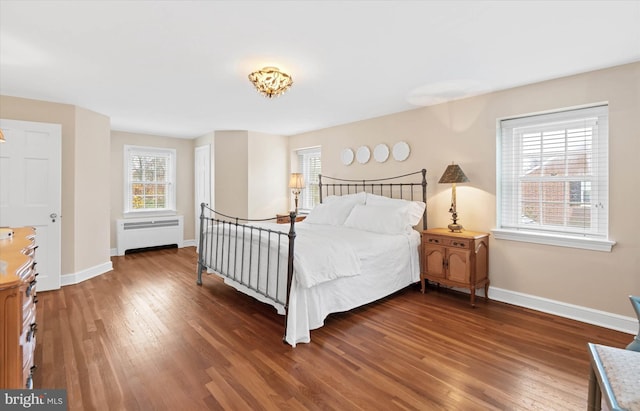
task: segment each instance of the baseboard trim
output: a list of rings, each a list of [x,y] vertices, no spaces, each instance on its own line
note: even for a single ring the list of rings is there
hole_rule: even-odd
[[[110,261],[89,268],[76,273],[67,274],[61,275],[61,286],[74,285],[89,279],[113,270],[112,262]]]
[[[494,287],[489,287],[489,294],[490,299],[507,303],[575,320],[582,322],[607,328],[627,333],[634,335],[638,333],[638,319],[602,311],[545,298]]]

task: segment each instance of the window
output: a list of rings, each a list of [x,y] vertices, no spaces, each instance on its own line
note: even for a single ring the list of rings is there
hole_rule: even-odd
[[[495,237],[499,238],[565,246],[609,251],[614,242],[608,240],[608,105],[599,106],[503,120],[499,121],[498,142],[498,229],[494,230]]]
[[[131,146],[125,145],[124,149],[125,161],[125,202],[124,213],[139,213],[150,212],[154,214],[160,214],[175,213],[175,167],[176,151],[171,149]]]
[[[321,172],[321,151],[320,147],[316,147],[297,151],[299,169],[304,177],[306,188],[302,190],[299,199],[300,202],[299,209],[307,212],[320,203],[319,182],[319,176]]]

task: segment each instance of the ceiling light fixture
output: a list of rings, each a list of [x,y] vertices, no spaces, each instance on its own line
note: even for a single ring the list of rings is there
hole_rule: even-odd
[[[251,73],[248,77],[258,91],[266,97],[271,98],[276,97],[286,92],[290,88],[293,83],[293,81],[290,75],[281,71],[276,67],[265,67],[262,69]]]

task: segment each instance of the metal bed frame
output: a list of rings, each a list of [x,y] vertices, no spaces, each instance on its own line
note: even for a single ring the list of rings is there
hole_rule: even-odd
[[[402,175],[387,178],[354,180],[356,179],[344,179],[319,175],[319,187],[320,203],[322,203],[324,190],[324,195],[343,195],[354,194],[361,191],[393,198],[405,199],[410,201],[414,201],[414,187],[418,186],[422,188],[422,200],[426,205],[426,191],[427,187],[426,174],[426,168],[419,171]],[[420,174],[423,176],[420,182],[399,182],[391,183],[387,182],[413,176]],[[422,220],[423,229],[427,229],[427,208],[425,207]],[[323,183],[323,178],[328,179],[335,182],[329,183]],[[397,190],[398,197],[394,197],[395,189]],[[403,197],[406,194],[408,198]]]
[[[294,258],[296,211],[290,211],[290,223],[288,233],[251,225],[258,222],[275,222],[277,218],[257,219],[247,219],[225,215],[212,209],[202,202],[201,206],[197,272],[197,284],[202,285],[202,273],[212,271],[222,277],[231,279],[268,300],[284,307],[285,324],[283,342],[286,338],[288,315],[288,309],[294,266]],[[416,172],[388,178],[353,180],[330,177],[320,175],[318,184],[321,203],[324,196],[354,194],[360,191],[395,198],[413,201],[416,186],[421,188],[422,200],[426,205],[426,168]],[[286,264],[286,296],[278,292],[280,279],[278,275],[282,264]],[[280,260],[284,245],[282,240],[285,236],[288,240],[288,246],[286,262]],[[421,182],[392,182],[408,178],[421,173]],[[275,290],[269,290],[269,277],[277,275]],[[423,229],[427,229],[427,211],[425,206],[422,222]],[[260,270],[262,257],[267,259],[266,273]],[[259,290],[260,278],[265,278],[267,290]],[[277,258],[275,273],[270,268],[271,258]],[[245,254],[249,256],[248,266],[244,264]],[[257,246],[252,242],[255,237],[259,240]],[[241,262],[239,267],[237,255],[241,255]],[[276,248],[276,253],[271,253],[272,245]],[[252,270],[253,263],[257,264],[257,270]],[[252,260],[253,255],[257,255],[257,261]],[[266,247],[262,246],[266,235]],[[206,235],[208,231],[216,234]],[[332,181],[327,183],[322,179]]]

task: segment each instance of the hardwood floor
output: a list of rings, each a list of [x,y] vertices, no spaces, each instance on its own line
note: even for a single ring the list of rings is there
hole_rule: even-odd
[[[469,307],[468,296],[446,291],[420,293],[416,284],[386,299],[346,313],[330,315],[323,328],[311,332],[312,342],[293,348],[282,343],[283,319],[270,307],[235,291],[213,276],[207,276],[202,287],[195,285],[196,255],[193,248],[159,250],[112,258],[114,271],[62,290],[39,293],[35,388],[67,388],[70,410],[544,410],[586,410],[588,367],[587,341],[624,348],[632,339],[630,335],[492,301],[479,301],[475,310]]]

